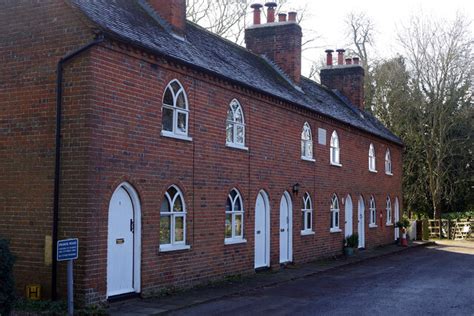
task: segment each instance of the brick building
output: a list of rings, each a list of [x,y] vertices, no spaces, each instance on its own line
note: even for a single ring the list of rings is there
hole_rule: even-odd
[[[261,5],[254,5],[254,24],[245,31],[246,50],[185,20],[185,0],[96,0],[43,1],[4,1],[0,6],[1,45],[0,82],[0,202],[1,208],[0,237],[9,238],[16,257],[15,276],[19,292],[29,283],[41,284],[45,297],[65,294],[65,264],[54,260],[56,240],[79,237],[79,258],[75,262],[75,293],[82,302],[93,303],[121,294],[134,293],[149,294],[169,286],[187,286],[223,276],[250,273],[268,267],[275,269],[288,262],[303,262],[340,254],[344,236],[359,232],[361,249],[391,243],[397,235],[393,225],[401,209],[402,142],[363,108],[363,70],[357,59],[345,59],[340,49],[333,66],[333,51],[327,50],[328,66],[321,71],[321,85],[301,76],[301,30],[293,11],[274,20],[274,4],[267,4],[267,23],[260,23]]]

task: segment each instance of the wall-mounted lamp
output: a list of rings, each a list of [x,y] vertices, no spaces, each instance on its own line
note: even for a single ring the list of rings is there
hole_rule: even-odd
[[[297,183],[292,186],[292,191],[294,194],[298,194],[300,186],[299,183]]]

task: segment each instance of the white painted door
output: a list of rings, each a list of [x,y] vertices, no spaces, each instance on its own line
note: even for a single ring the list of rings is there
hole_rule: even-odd
[[[396,224],[399,220],[399,202],[397,197],[395,200],[394,223]],[[396,241],[399,237],[399,228],[395,227],[395,234],[394,238]]]
[[[291,262],[292,260],[292,210],[291,199],[288,193],[286,191],[281,198],[280,207],[280,263]]]
[[[358,247],[361,248],[365,248],[365,206],[364,201],[362,196],[359,197],[358,206],[358,227],[359,243]]]
[[[352,201],[350,195],[347,195],[346,199],[345,200],[345,237],[349,236],[353,234],[353,218]]]
[[[123,187],[119,187],[114,193],[111,199],[109,207],[108,234],[107,278],[107,297],[132,292],[135,292],[133,279],[134,273],[134,235],[133,230],[134,210],[132,201],[127,191]]]
[[[264,192],[259,192],[256,202],[255,211],[255,258],[254,264],[255,268],[265,267],[269,266],[269,213],[268,200]]]

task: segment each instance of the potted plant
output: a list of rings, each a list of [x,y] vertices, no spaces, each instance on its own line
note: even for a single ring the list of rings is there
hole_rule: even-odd
[[[355,233],[349,236],[344,239],[344,254],[347,256],[352,256],[354,255],[354,251],[358,246],[359,238],[358,240],[358,235],[359,234]]]
[[[407,240],[406,235],[407,229],[410,225],[410,222],[408,218],[404,216],[401,220],[396,223],[396,228],[397,226],[400,230],[402,235],[402,239],[400,241],[402,246],[407,246]]]

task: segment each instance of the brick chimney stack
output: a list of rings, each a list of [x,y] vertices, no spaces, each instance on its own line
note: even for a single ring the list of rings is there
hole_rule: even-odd
[[[148,2],[158,15],[167,21],[175,32],[180,35],[184,35],[186,26],[186,0],[148,0]]]
[[[337,50],[338,56],[338,65],[332,65],[332,56],[333,50],[326,50],[327,58],[327,65],[320,72],[321,83],[331,89],[336,89],[349,99],[351,103],[359,108],[359,109],[364,110],[365,105],[364,94],[364,70],[360,62],[359,58],[345,58],[346,62],[344,65],[344,54],[345,50],[341,49]]]
[[[267,23],[259,24],[260,18],[255,19],[255,15],[259,14],[260,7],[254,5],[250,6],[254,9],[254,24],[245,30],[245,40],[247,49],[259,55],[264,55],[275,63],[278,67],[282,69],[286,74],[295,84],[299,85],[301,78],[301,56],[302,34],[301,28],[296,21],[296,12],[291,12],[287,15],[282,13],[278,14],[278,21],[275,23],[275,12],[276,2],[269,2],[264,5],[267,7]]]

